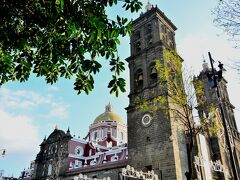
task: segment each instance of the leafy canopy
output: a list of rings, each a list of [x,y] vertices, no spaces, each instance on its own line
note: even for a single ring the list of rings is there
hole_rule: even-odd
[[[106,13],[106,8],[118,4],[118,0],[19,0],[3,0],[0,4],[0,85],[12,81],[27,81],[31,73],[44,77],[47,83],[55,83],[61,77],[69,79],[74,76],[76,79],[74,84],[74,88],[78,94],[84,91],[88,94],[94,87],[94,80],[93,75],[99,72],[102,65],[97,59],[99,57],[104,57],[109,61],[113,75],[112,79],[109,83],[110,93],[114,93],[118,95],[120,91],[125,92],[125,80],[119,76],[124,69],[124,64],[120,59],[117,53],[117,47],[120,43],[119,36],[125,36],[131,32],[131,21],[123,17],[117,16],[115,20],[111,20]],[[137,0],[122,0],[124,10],[138,11],[143,4]],[[92,58],[87,59],[87,55]]]

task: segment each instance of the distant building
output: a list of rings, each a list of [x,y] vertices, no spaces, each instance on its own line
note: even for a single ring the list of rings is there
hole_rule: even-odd
[[[99,179],[109,177],[113,180],[128,179],[123,176],[126,169],[122,169],[129,165],[136,169],[130,168],[130,171],[137,170],[134,176],[139,176],[145,173],[154,173],[159,177],[153,179],[165,180],[186,179],[186,175],[188,171],[188,165],[187,142],[185,136],[185,129],[177,120],[175,121],[171,118],[174,113],[170,110],[166,112],[159,111],[153,112],[144,112],[136,108],[134,101],[137,97],[142,102],[162,96],[166,86],[158,83],[158,73],[155,67],[156,61],[158,59],[164,62],[163,51],[165,49],[176,51],[175,34],[176,27],[158,7],[154,7],[148,3],[146,12],[141,14],[137,19],[133,21],[133,30],[130,41],[131,49],[131,53],[127,60],[130,72],[130,83],[129,106],[126,108],[127,112],[127,126],[120,116],[113,112],[111,104],[106,105],[105,112],[97,116],[89,128],[89,132],[84,139],[78,138],[72,136],[69,129],[65,132],[56,128],[48,137],[44,139],[40,146],[40,151],[36,158],[33,169],[25,170],[23,178],[28,178],[40,180],[53,179],[58,179],[69,180],[78,179],[79,175],[84,175],[92,179],[96,178]],[[195,170],[199,178],[207,179],[209,173],[214,179],[232,178],[226,152],[221,147],[221,136],[213,136],[210,134],[205,134],[197,137],[199,144],[199,152],[195,162],[196,166]],[[228,118],[229,126],[234,144],[236,148],[236,159],[239,163],[239,135],[233,113],[233,107],[230,103],[228,97],[225,83],[221,87],[223,91],[226,114]],[[205,109],[199,109],[199,114],[201,118],[205,113],[209,112],[209,104],[213,103],[217,106],[217,102],[213,92],[209,91],[209,86],[203,71],[198,78],[204,81],[205,96],[207,99]],[[219,164],[211,165],[210,160],[213,162],[221,162],[229,172],[230,176],[222,176],[221,172],[212,172],[214,167]],[[204,157],[209,157],[209,161],[203,169],[201,164]],[[167,100],[166,105],[170,109],[175,105]],[[206,144],[205,149],[200,146],[204,143]],[[183,88],[182,84],[177,87]],[[217,118],[220,122],[222,118]]]
[[[9,177],[0,177],[0,180],[17,180],[17,178]]]
[[[14,178],[13,176],[9,177],[11,176],[4,176],[4,170],[0,170],[0,180],[17,180],[17,178]]]
[[[225,137],[225,133],[223,126],[223,122],[219,104],[220,100],[221,101],[225,118],[227,123],[228,133],[233,152],[235,166],[240,178],[240,134],[238,131],[234,114],[234,106],[230,102],[227,89],[227,82],[224,78],[219,82],[218,82],[220,94],[221,99],[217,99],[216,88],[213,88],[213,84],[209,81],[208,74],[211,73],[211,70],[206,62],[203,63],[203,69],[195,80],[201,80],[203,87],[203,93],[201,97],[197,97],[198,102],[204,102],[198,108],[198,112],[200,119],[209,118],[210,124],[215,127],[215,130],[210,128],[203,134],[198,136],[199,150],[200,150],[198,156],[196,156],[196,168],[198,172],[198,176],[204,179],[207,177],[214,179],[232,179],[232,171],[231,162],[229,157],[229,153]]]
[[[35,166],[33,175],[33,179],[55,179],[58,177],[65,179],[73,179],[81,173],[91,178],[98,178],[109,177],[113,180],[117,180],[122,178],[122,169],[128,164],[135,168],[141,174],[145,172],[156,174],[161,180],[172,179],[184,179],[188,168],[187,151],[183,127],[175,121],[171,121],[170,116],[171,112],[164,113],[159,111],[153,114],[149,112],[143,113],[136,109],[133,98],[140,97],[142,102],[161,96],[162,91],[165,87],[157,82],[158,76],[155,67],[156,60],[160,59],[163,60],[163,50],[168,49],[176,51],[175,34],[176,27],[159,8],[147,3],[146,12],[141,14],[140,17],[133,21],[133,33],[130,40],[131,48],[131,52],[130,57],[126,59],[129,64],[130,74],[130,83],[129,106],[127,107],[128,123],[128,128],[120,117],[113,112],[110,104],[106,106],[105,112],[97,117],[94,122],[90,126],[88,135],[83,139],[72,137],[69,130],[66,133],[61,130],[55,129],[49,137],[44,139],[41,145],[41,149],[35,161]],[[166,106],[173,106],[169,102]]]
[[[113,178],[118,178],[118,173],[122,171],[120,170],[127,165],[128,154],[127,149],[127,126],[121,117],[114,112],[110,103],[105,107],[105,112],[99,115],[89,127],[89,132],[86,137],[82,139],[78,138],[72,137],[69,128],[66,133],[56,127],[54,131],[48,136],[50,137],[44,139],[40,146],[40,151],[37,156],[34,165],[33,163],[29,169],[23,171],[21,177],[18,179],[36,179],[41,180],[62,178],[60,179],[71,179],[75,176],[81,173],[90,175],[91,178],[108,176]]]
[[[0,180],[17,180],[17,178],[12,177],[8,177],[2,176],[1,178],[0,176]]]
[[[22,171],[20,176],[19,179],[29,180],[32,179],[34,171],[35,163],[35,161],[32,161],[29,168],[27,169],[25,169]]]

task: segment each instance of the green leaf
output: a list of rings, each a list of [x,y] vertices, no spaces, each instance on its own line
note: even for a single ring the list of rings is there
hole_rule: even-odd
[[[53,83],[57,81],[60,76],[68,79],[73,76],[77,76],[74,86],[78,93],[82,91],[89,93],[94,87],[94,79],[92,75],[98,73],[101,67],[104,63],[96,60],[84,62],[86,53],[89,53],[95,57],[100,55],[105,56],[107,60],[111,61],[111,59],[116,57],[117,51],[117,47],[120,43],[119,38],[120,35],[124,36],[130,32],[130,21],[127,25],[128,19],[122,15],[118,15],[115,21],[109,20],[105,9],[120,2],[116,0],[104,0],[100,3],[96,1],[84,1],[84,5],[80,9],[78,1],[74,2],[62,0],[55,0],[53,1],[24,1],[18,1],[17,4],[12,1],[3,1],[1,5],[5,8],[5,11],[10,13],[3,13],[1,17],[3,21],[0,25],[0,84],[17,80],[21,82],[26,81],[31,73],[36,74],[36,77],[43,76],[47,83]],[[124,67],[119,59],[110,69],[118,76]],[[126,0],[123,8],[128,9],[131,7],[136,11],[139,3],[137,0],[132,1]],[[123,84],[115,81],[112,91],[118,94],[121,90],[117,89]]]

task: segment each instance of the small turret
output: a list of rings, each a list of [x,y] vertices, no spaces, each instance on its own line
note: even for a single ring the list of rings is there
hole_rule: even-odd
[[[70,128],[68,127],[66,134],[66,135],[71,136],[70,132]]]
[[[204,58],[202,66],[203,68],[203,72],[205,72],[209,70],[208,64],[205,60]]]

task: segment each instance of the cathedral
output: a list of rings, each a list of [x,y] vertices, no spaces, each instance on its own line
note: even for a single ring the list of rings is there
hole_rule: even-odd
[[[127,114],[127,123],[118,115],[114,111],[110,103],[105,107],[105,111],[97,117],[89,127],[89,131],[84,139],[73,137],[69,129],[65,131],[56,128],[48,137],[44,139],[40,145],[40,151],[37,155],[35,161],[31,163],[31,168],[22,172],[20,179],[36,179],[40,180],[53,179],[71,180],[84,179],[110,180],[141,179],[164,180],[180,180],[187,179],[186,175],[189,170],[187,140],[184,135],[185,131],[184,127],[177,121],[173,121],[170,117],[173,112],[169,111],[164,113],[161,111],[151,112],[138,110],[134,101],[137,97],[140,102],[151,100],[162,95],[166,85],[157,83],[158,75],[155,66],[157,58],[164,61],[163,54],[164,49],[176,51],[175,33],[176,27],[157,6],[155,7],[148,3],[146,11],[133,21],[133,31],[130,40],[131,55],[125,60],[128,62],[130,74],[130,85],[129,104],[126,108]],[[195,167],[193,170],[195,179],[233,179],[233,174],[227,150],[222,135],[225,133],[223,129],[220,134],[214,135],[207,132],[196,137],[198,144],[194,163]],[[225,112],[227,118],[236,168],[237,173],[240,173],[239,165],[240,159],[240,137],[233,114],[233,106],[229,101],[226,88],[226,83],[222,82],[221,87],[223,92]],[[207,100],[205,105],[213,103],[217,106],[216,98],[214,99],[214,90],[209,91],[208,83],[206,74],[208,67],[204,63],[204,69],[197,78],[203,80],[205,96]],[[222,173],[219,169],[215,170],[216,162],[223,166],[226,173]],[[209,111],[209,105],[204,109],[198,109],[200,116],[204,116],[205,112]],[[221,116],[218,112],[215,117],[221,122]],[[167,101],[166,106],[170,107],[175,105]],[[209,162],[207,166],[202,165],[203,162]],[[205,146],[206,151],[203,150]],[[205,143],[204,147],[201,146]]]
[[[200,80],[203,85],[203,93],[201,97],[198,97],[198,101],[204,102],[203,103],[202,107],[197,108],[198,110],[199,118],[202,119],[206,118],[206,116],[212,116],[212,122],[217,129],[215,133],[211,129],[207,129],[204,133],[198,136],[198,149],[200,149],[198,156],[195,156],[196,160],[196,169],[198,176],[202,176],[205,180],[207,175],[211,179],[240,179],[240,134],[238,131],[234,114],[234,107],[231,103],[229,99],[227,88],[227,82],[224,78],[218,82],[219,94],[216,93],[216,87],[212,87],[215,85],[209,80],[209,75],[212,70],[208,67],[208,63],[204,61],[202,70],[198,76],[193,80]],[[202,166],[204,165],[203,159],[205,162],[209,162],[210,165],[206,166]],[[224,127],[224,119],[226,121],[227,133]],[[227,143],[227,139],[229,139],[230,144],[230,148]],[[212,107],[214,107],[214,112],[210,112]]]

